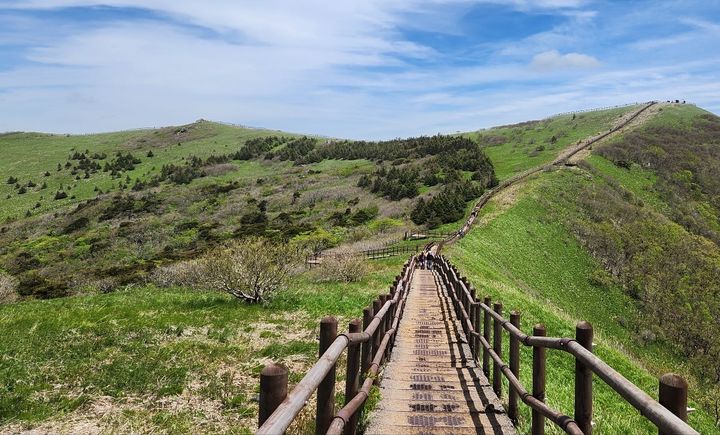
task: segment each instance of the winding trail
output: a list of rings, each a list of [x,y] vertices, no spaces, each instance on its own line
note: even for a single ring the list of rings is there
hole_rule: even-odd
[[[651,109],[663,105],[655,101],[643,104],[643,107],[634,112],[626,114],[608,131],[585,139],[561,152],[552,162],[537,166],[514,176],[502,182],[484,193],[473,208],[470,215],[458,232],[439,243],[434,244],[432,248],[434,252],[439,252],[444,245],[454,243],[471,230],[478,216],[479,212],[487,203],[493,197],[506,189],[519,183],[540,172],[547,171],[559,166],[563,166],[571,162],[580,153],[586,150],[596,143],[642,124],[647,119],[641,115],[649,113]]]

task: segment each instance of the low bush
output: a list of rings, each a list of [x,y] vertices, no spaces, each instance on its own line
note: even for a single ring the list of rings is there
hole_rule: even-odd
[[[19,281],[17,289],[18,293],[22,296],[30,296],[41,299],[49,299],[68,296],[70,293],[66,282],[55,279],[49,279],[35,271],[31,271],[21,275]]]
[[[277,243],[264,238],[254,237],[248,237],[231,243],[210,253],[200,260],[200,266],[202,270],[202,285],[209,289],[225,292],[239,299],[249,303],[262,303],[267,301],[277,292],[283,289],[299,264],[299,258],[298,251],[284,243]]]
[[[178,286],[191,287],[198,285],[201,281],[202,271],[202,265],[196,260],[190,260],[188,261],[182,261],[162,266],[155,269],[150,276],[150,281],[156,285],[162,287]]]
[[[4,304],[13,302],[18,299],[17,287],[18,283],[17,279],[10,275],[0,272],[0,304]]]
[[[315,280],[319,282],[355,282],[359,281],[364,277],[368,270],[367,260],[364,256],[348,251],[339,251],[323,257],[320,266],[315,270],[314,275]]]

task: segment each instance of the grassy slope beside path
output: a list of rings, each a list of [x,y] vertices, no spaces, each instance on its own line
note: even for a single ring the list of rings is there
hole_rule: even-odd
[[[515,204],[506,209],[500,209],[495,198],[481,214],[493,216],[487,224],[477,227],[458,243],[448,248],[445,253],[483,294],[488,294],[503,302],[506,313],[514,309],[522,311],[522,330],[529,332],[535,323],[545,323],[549,336],[574,336],[574,324],[580,320],[588,320],[594,325],[597,345],[595,352],[605,361],[653,397],[657,394],[657,373],[651,374],[644,366],[663,371],[680,363],[673,355],[663,354],[660,348],[638,349],[630,331],[620,324],[636,314],[634,302],[615,286],[606,287],[591,280],[601,268],[538,199],[549,192],[548,183],[562,184],[563,173],[542,174],[524,185]],[[594,419],[597,433],[653,433],[653,426],[595,376]],[[548,350],[547,398],[550,405],[569,414],[573,411],[574,360],[568,354]],[[706,413],[699,411],[690,415],[690,424],[702,432],[714,431],[711,417]],[[521,379],[526,387],[531,387],[531,349],[522,348]],[[523,411],[521,432],[529,432],[529,408],[520,406]],[[560,433],[553,427],[553,433]]]
[[[199,292],[183,289],[133,288],[108,294],[25,302],[0,307],[0,429],[0,433],[13,433],[23,428],[38,426],[41,431],[75,433],[89,426],[119,432],[200,433],[251,433],[256,423],[257,405],[254,401],[260,368],[270,360],[286,364],[290,369],[290,383],[295,384],[317,358],[316,332],[319,319],[326,315],[336,315],[343,330],[351,318],[360,316],[364,307],[392,282],[404,260],[398,257],[371,262],[372,272],[360,282],[347,284],[313,282],[306,272],[291,287],[266,306],[247,306],[224,294]],[[345,371],[338,369],[339,380]]]
[[[561,151],[583,139],[608,130],[617,119],[630,112],[638,110],[641,106],[635,105],[621,108],[589,112],[573,115],[561,115],[538,121],[534,121],[508,126],[493,128],[464,134],[479,142],[494,165],[497,177],[501,181],[531,168],[550,162],[558,156]],[[552,141],[553,136],[556,140]]]

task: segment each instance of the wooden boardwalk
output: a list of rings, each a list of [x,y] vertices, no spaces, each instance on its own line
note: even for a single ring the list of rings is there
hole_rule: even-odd
[[[514,434],[515,430],[487,379],[473,359],[464,334],[455,316],[451,300],[443,285],[432,271],[416,270],[412,280],[406,307],[399,328],[392,356],[384,371],[381,386],[382,399],[374,413],[367,434],[418,434],[425,435],[448,434]]]

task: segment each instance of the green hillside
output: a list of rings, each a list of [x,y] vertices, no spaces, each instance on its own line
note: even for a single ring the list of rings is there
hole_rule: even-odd
[[[717,398],[720,391],[720,374],[717,370],[720,344],[712,332],[720,327],[719,283],[720,257],[712,232],[703,233],[717,215],[712,191],[716,178],[700,176],[717,170],[715,157],[720,155],[720,119],[692,106],[666,106],[660,114],[639,128],[595,148],[594,154],[577,168],[544,173],[494,199],[483,212],[481,224],[446,253],[481,291],[503,301],[506,310],[522,310],[524,331],[541,321],[546,324],[550,336],[573,336],[575,322],[588,319],[595,327],[598,354],[648,393],[656,396],[658,375],[677,371],[691,381],[690,399],[699,410],[690,416],[690,424],[704,434],[718,430]],[[645,433],[653,430],[601,381],[596,381],[595,423],[599,433]],[[572,385],[572,358],[552,352],[548,364],[548,402],[568,412],[572,410],[572,394],[565,389]],[[655,160],[654,167],[639,157],[665,155],[645,144],[650,143],[667,151],[669,161]],[[523,377],[529,383],[530,353],[525,353]],[[618,156],[619,150],[628,152],[614,164],[601,156]],[[688,212],[704,209],[707,213]]]
[[[634,330],[633,321],[639,312],[636,302],[615,285],[606,285],[604,270],[582,247],[568,230],[554,220],[551,210],[544,205],[544,194],[556,183],[563,183],[564,174],[552,173],[532,181],[518,193],[519,199],[510,208],[504,208],[494,201],[484,214],[491,217],[487,224],[474,230],[446,253],[456,266],[465,273],[482,294],[491,295],[494,300],[503,302],[505,310],[519,310],[522,314],[522,329],[527,332],[537,323],[544,323],[551,336],[573,336],[575,322],[586,319],[593,324],[598,345],[594,350],[604,360],[654,397],[657,393],[657,375],[670,371],[680,371],[687,375],[691,371],[679,355],[664,351],[663,343],[644,343]],[[595,379],[595,418],[597,433],[652,433],[652,426],[601,381]],[[556,408],[571,413],[573,408],[574,360],[566,353],[549,351],[547,401]],[[694,427],[708,430],[715,425],[710,411],[691,414],[690,424]],[[521,379],[525,385],[531,385],[532,354],[529,348],[523,350]],[[522,420],[527,424],[530,420],[529,408],[521,407],[525,411]],[[696,383],[691,400],[699,400]]]
[[[507,126],[502,126],[470,133],[463,134],[477,141],[483,148],[492,161],[499,179],[503,180],[531,168],[551,162],[561,151],[583,139],[608,130],[621,116],[638,110],[642,105],[633,105],[620,108],[551,117],[543,120],[529,121]]]
[[[565,147],[609,129],[638,105],[623,108],[563,116],[462,134],[372,142],[305,137],[272,131],[245,129],[203,121],[185,126],[87,136],[65,136],[19,133],[0,135],[0,177],[0,330],[0,395],[0,434],[32,428],[46,432],[251,433],[257,419],[257,375],[270,359],[289,365],[291,383],[297,382],[316,356],[317,323],[325,314],[338,316],[343,327],[392,282],[405,258],[360,262],[350,276],[297,266],[289,287],[265,304],[251,305],[206,288],[189,278],[198,262],[221,253],[220,246],[254,235],[305,254],[325,249],[352,250],[396,241],[406,230],[432,227],[455,230],[481,193],[499,181],[554,159]],[[577,319],[594,323],[598,355],[655,397],[658,374],[676,370],[691,381],[691,424],[705,434],[718,430],[713,399],[719,397],[720,372],[715,371],[720,345],[704,335],[720,328],[720,254],[717,243],[720,192],[716,180],[720,134],[718,118],[692,106],[662,105],[662,110],[637,128],[593,147],[593,154],[577,165],[542,173],[497,195],[481,212],[479,222],[467,236],[444,251],[480,291],[504,302],[505,310],[521,309],[523,331],[542,321],[553,336],[572,336]],[[653,433],[652,426],[596,379],[596,433]],[[548,403],[572,413],[573,360],[567,355],[549,351]],[[530,386],[530,350],[524,349],[521,380]],[[291,433],[303,433],[311,424],[309,407]],[[520,433],[528,433],[528,408],[524,408]]]
[[[0,187],[0,198],[3,204],[0,214],[0,220],[13,220],[23,217],[28,211],[35,215],[93,198],[98,194],[96,188],[104,192],[116,191],[128,175],[132,182],[159,170],[163,165],[177,162],[192,155],[204,158],[213,154],[226,153],[237,148],[249,139],[286,133],[265,130],[240,128],[201,120],[189,125],[156,129],[136,130],[102,134],[76,135],[51,135],[39,133],[7,133],[0,136],[0,149],[4,157],[0,161],[0,174],[4,175]],[[112,160],[116,152],[129,153],[141,160],[133,170],[124,171],[121,178],[111,176],[110,172],[98,171],[85,178],[85,170],[77,168],[78,160],[71,157],[76,152],[86,154],[89,159],[94,155],[106,157],[94,160],[101,165]],[[246,177],[261,176],[268,173],[261,167],[253,165],[246,167],[238,167],[235,174]],[[53,200],[57,190],[68,192],[68,198],[61,200]],[[26,187],[26,194],[19,194],[16,184]],[[18,179],[16,183],[4,183],[11,177]],[[33,187],[27,187],[29,182],[37,185]],[[151,150],[154,157],[146,157]]]

